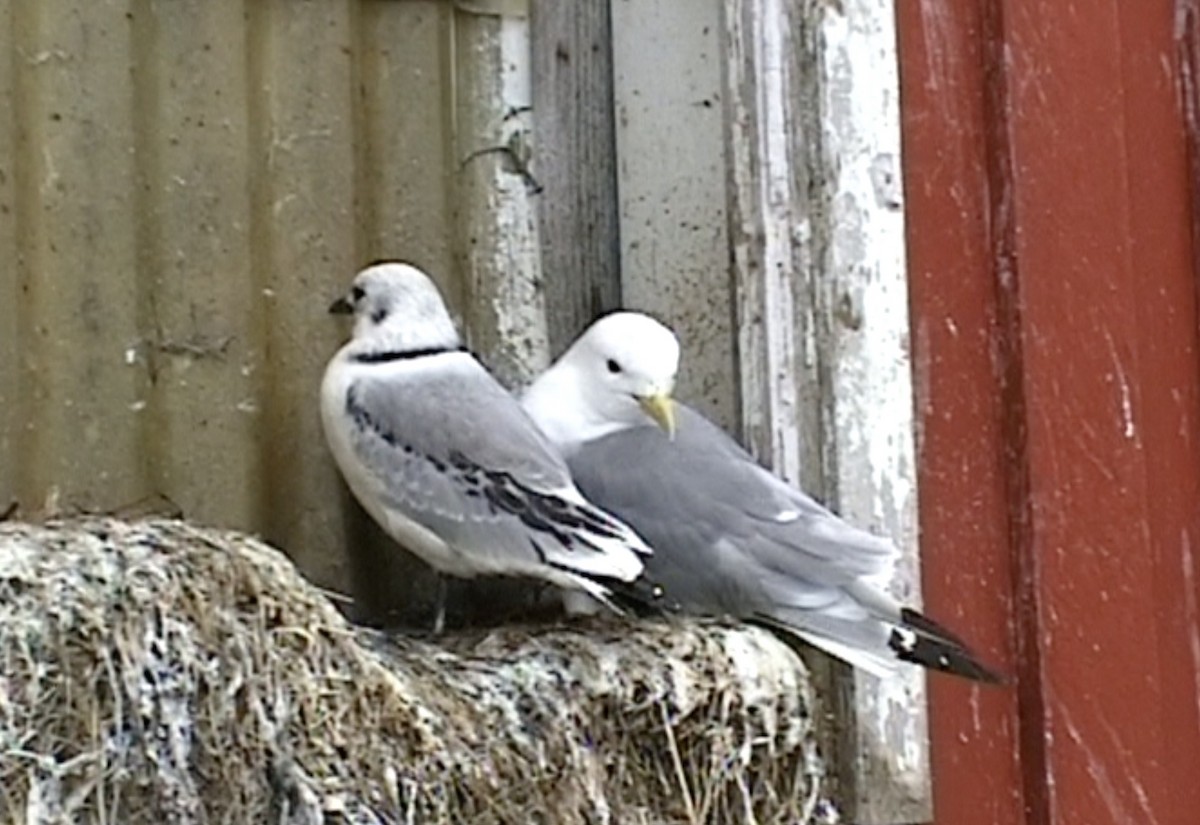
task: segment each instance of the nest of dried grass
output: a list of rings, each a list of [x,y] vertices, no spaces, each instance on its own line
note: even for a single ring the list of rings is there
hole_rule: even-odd
[[[0,822],[217,823],[531,823],[802,822],[829,814],[822,800],[805,671],[796,655],[765,632],[710,624],[604,623],[572,628],[510,629],[433,644],[411,639],[387,639],[352,627],[282,554],[246,536],[162,520],[134,522],[91,518],[42,525],[0,524]]]

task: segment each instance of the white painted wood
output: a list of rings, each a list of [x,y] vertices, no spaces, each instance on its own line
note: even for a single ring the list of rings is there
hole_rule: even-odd
[[[791,46],[790,16],[782,0],[765,0],[749,3],[726,3],[726,108],[730,190],[728,200],[742,399],[742,434],[753,452],[787,480],[801,482],[797,400],[801,375],[798,365],[793,289],[798,275],[791,234],[800,213],[794,187],[795,175],[790,141],[791,109],[799,102],[793,92],[789,58]]]
[[[652,313],[677,330],[687,354],[676,391],[728,428],[737,430],[739,410],[729,278],[730,251],[726,210],[726,152],[723,127],[720,0],[612,0],[614,86],[623,304]]]
[[[912,396],[899,153],[898,84],[892,0],[851,0],[838,4],[772,0],[613,0],[615,85],[624,290],[627,305],[650,309],[681,329],[685,355],[680,397],[695,400],[735,433],[739,427],[748,447],[784,477],[818,493],[853,522],[896,538],[904,557],[888,587],[908,603],[919,604]],[[921,822],[931,817],[924,679],[914,670],[887,684],[834,667],[825,698],[840,713],[836,778],[848,821],[867,823]],[[720,99],[716,110],[696,102]]]
[[[471,346],[507,386],[519,386],[548,365],[548,344],[544,295],[539,286],[541,276],[535,187],[530,179],[532,102],[530,21],[520,4],[476,4],[471,9],[459,8],[454,16],[455,70],[454,136],[459,178],[457,228],[466,294],[463,308]]]
[[[890,0],[851,0],[839,6],[810,3],[791,30],[799,32],[793,61],[801,104],[794,110],[793,141],[803,190],[818,193],[804,205],[805,217],[795,228],[801,266],[799,291],[805,298],[798,324],[813,367],[801,397],[820,396],[820,410],[803,427],[819,444],[819,468],[805,468],[808,484],[818,474],[826,500],[852,521],[894,538],[903,557],[887,586],[906,603],[919,605],[914,430],[899,153],[900,141],[894,11]],[[840,794],[849,820],[858,823],[921,822],[932,817],[924,675],[914,668],[885,683],[863,674],[844,673],[846,690],[835,692],[844,726],[837,759]]]
[[[908,604],[920,605],[916,480],[910,339],[900,167],[900,120],[893,6],[891,0],[845,0],[839,13],[832,6],[821,5],[819,57],[822,165],[830,175],[826,288],[817,292],[830,332],[820,356],[828,364],[831,443],[825,472],[840,511],[851,520],[894,538],[903,556],[888,584],[893,594]],[[856,778],[854,823],[922,822],[932,818],[924,673],[915,668],[886,683],[858,673],[853,675],[856,749],[851,775]]]

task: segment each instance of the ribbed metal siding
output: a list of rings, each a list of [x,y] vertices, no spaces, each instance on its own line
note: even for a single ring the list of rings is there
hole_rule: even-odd
[[[0,508],[15,499],[31,514],[56,497],[60,507],[105,510],[163,493],[196,520],[259,531],[292,551],[308,571],[328,583],[343,584],[339,509],[326,504],[343,494],[320,435],[315,395],[323,366],[345,332],[324,313],[329,300],[363,261],[401,254],[437,273],[453,303],[460,304],[461,289],[451,246],[452,172],[450,124],[452,8],[445,3],[146,0],[0,0]]]

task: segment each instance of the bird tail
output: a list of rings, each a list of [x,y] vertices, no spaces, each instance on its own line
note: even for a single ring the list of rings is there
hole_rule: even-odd
[[[986,665],[955,635],[918,612],[907,608],[903,609],[900,624],[873,617],[845,618],[797,608],[777,607],[770,614],[756,617],[761,624],[803,640],[852,666],[882,678],[894,675],[900,662],[907,662],[981,683],[1002,684],[1005,680],[1000,674]]]
[[[994,684],[1003,684],[1007,681],[1002,674],[983,663],[961,638],[926,616],[910,608],[902,608],[901,623],[893,626],[888,637],[888,645],[898,659],[981,683]]]

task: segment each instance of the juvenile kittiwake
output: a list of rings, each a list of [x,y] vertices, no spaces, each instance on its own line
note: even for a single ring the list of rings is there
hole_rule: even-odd
[[[899,553],[891,541],[855,527],[764,468],[723,431],[690,407],[668,400],[680,357],[675,334],[658,322],[640,313],[620,312],[599,319],[525,392],[524,407],[565,457],[577,484],[588,498],[628,523],[653,545],[656,553],[646,561],[647,575],[663,586],[684,610],[750,620],[803,639],[850,664],[877,675],[890,674],[901,660],[985,682],[1000,680],[953,633],[889,595],[871,579],[890,569]],[[658,421],[673,421],[669,434],[651,425],[644,412],[648,393]]]
[[[355,315],[352,339],[329,361],[321,388],[322,423],[330,449],[350,488],[365,509],[392,538],[442,573],[467,578],[482,575],[524,576],[539,579],[607,601],[613,589],[653,598],[656,591],[640,579],[649,549],[633,529],[585,500],[574,484],[564,460],[513,398],[464,347],[435,285],[421,270],[403,263],[381,263],[359,271],[348,294],[329,307],[331,312]]]

